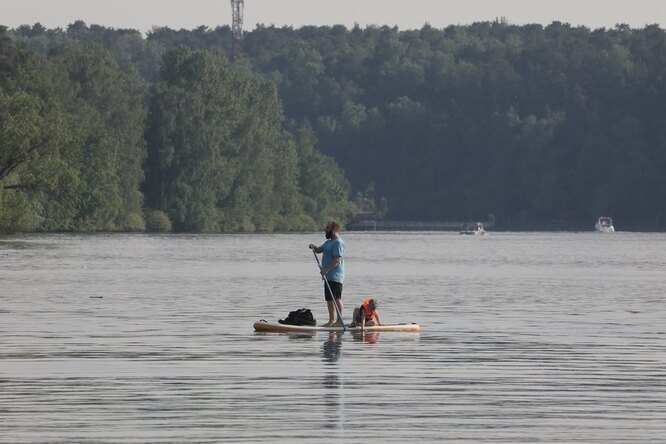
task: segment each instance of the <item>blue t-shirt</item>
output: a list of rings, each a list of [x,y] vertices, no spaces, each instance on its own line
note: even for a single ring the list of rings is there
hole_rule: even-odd
[[[337,239],[329,239],[319,248],[323,248],[322,263],[322,268],[325,269],[333,262],[334,257],[338,256],[340,257],[340,261],[339,265],[329,272],[326,275],[327,280],[340,283],[342,284],[345,276],[344,271],[344,251],[345,249],[343,240],[339,238]]]

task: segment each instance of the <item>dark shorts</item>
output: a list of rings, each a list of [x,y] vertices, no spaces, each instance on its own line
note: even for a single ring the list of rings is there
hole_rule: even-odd
[[[332,301],[333,299],[331,293],[332,291],[333,295],[336,299],[342,299],[342,290],[343,286],[340,282],[328,281],[331,291],[329,293],[328,287],[324,281],[325,301]]]

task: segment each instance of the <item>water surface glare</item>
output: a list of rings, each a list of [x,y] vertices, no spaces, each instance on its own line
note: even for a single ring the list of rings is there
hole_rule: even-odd
[[[424,330],[419,334],[409,333],[292,335],[255,333],[251,324],[261,318],[274,321],[299,307],[310,307],[320,322],[327,321],[322,287],[308,243],[322,241],[321,233],[266,235],[20,235],[0,238],[0,443],[64,442],[336,442],[461,442],[646,443],[665,442],[666,426],[666,234],[612,233],[492,233],[485,237],[461,236],[455,233],[354,233],[343,233],[347,248],[347,280],[344,288],[345,316],[366,297],[378,297],[384,323],[418,322]]]

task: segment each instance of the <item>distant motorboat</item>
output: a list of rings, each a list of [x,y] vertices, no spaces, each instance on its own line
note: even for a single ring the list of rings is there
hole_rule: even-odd
[[[600,217],[596,223],[595,226],[595,230],[598,232],[608,233],[612,233],[615,231],[614,228],[612,219],[609,217]]]
[[[475,223],[470,225],[468,224],[464,224],[461,231],[460,230],[460,234],[465,235],[485,235],[486,233],[485,229],[482,223],[481,222],[477,222]]]

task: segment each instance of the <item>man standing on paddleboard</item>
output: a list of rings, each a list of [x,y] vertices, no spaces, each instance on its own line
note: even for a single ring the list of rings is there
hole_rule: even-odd
[[[332,221],[327,224],[325,231],[326,240],[320,247],[310,243],[309,248],[316,253],[323,253],[320,273],[324,278],[324,291],[329,316],[329,320],[324,326],[342,325],[342,319],[341,314],[343,309],[342,294],[344,275],[344,252],[345,248],[344,243],[339,234],[340,226],[338,222]],[[340,319],[336,319],[336,312],[339,312]]]

